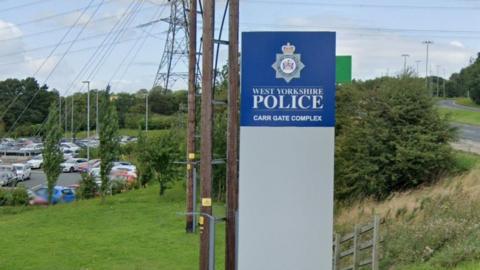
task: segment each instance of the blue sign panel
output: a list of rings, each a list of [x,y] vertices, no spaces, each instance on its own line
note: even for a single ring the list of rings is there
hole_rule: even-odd
[[[242,36],[242,83],[241,106],[241,126],[272,126],[277,127],[286,126],[309,127],[333,127],[335,123],[335,38],[335,32],[244,32]]]

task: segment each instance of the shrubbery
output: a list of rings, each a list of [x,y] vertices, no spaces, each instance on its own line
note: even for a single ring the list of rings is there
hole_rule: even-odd
[[[149,129],[169,129],[179,122],[178,117],[174,116],[176,115],[170,116],[154,114],[149,115]],[[140,126],[143,130],[145,127],[145,114],[128,114],[125,118],[125,123],[124,127],[130,129],[138,129]]]
[[[383,78],[363,83],[356,83],[340,88],[337,93],[337,110],[336,167],[335,173],[336,197],[341,200],[369,196],[381,199],[386,197],[393,192],[415,187],[425,183],[435,182],[441,175],[450,170],[453,163],[453,156],[449,143],[454,137],[454,131],[449,125],[448,121],[440,116],[429,93],[425,90],[424,81],[416,78],[404,77],[400,79],[390,78]]]
[[[457,96],[467,96],[468,93],[471,98],[475,103],[480,104],[480,52],[475,61],[472,60],[470,65],[464,68],[458,73],[454,73],[451,77],[449,82],[447,85],[447,90]]]
[[[15,206],[28,205],[29,203],[29,197],[27,191],[24,187],[16,187],[18,188],[8,189],[0,188],[0,206]]]
[[[95,182],[95,181],[94,177],[89,174],[85,173],[81,175],[82,179],[81,179],[79,187],[76,192],[76,194],[77,198],[84,199],[89,199],[93,198],[97,195],[98,191],[98,188]]]

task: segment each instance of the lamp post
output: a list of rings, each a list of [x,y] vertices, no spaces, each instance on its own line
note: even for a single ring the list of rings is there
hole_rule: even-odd
[[[82,81],[82,83],[86,83],[87,85],[87,139],[89,139],[90,135],[90,81]],[[88,142],[87,145],[87,160],[90,160],[90,147]]]
[[[407,58],[411,55],[407,54],[403,54],[401,55],[404,59],[404,67],[403,72],[405,76],[407,72]]]
[[[425,74],[426,72],[425,80],[427,90],[429,86],[428,74],[429,76],[428,68],[429,70],[429,47],[432,43],[433,45],[433,41],[428,40],[421,42],[426,45],[426,69]]]
[[[421,60],[417,60],[415,61],[416,63],[416,70],[417,76],[418,78],[420,74],[419,71],[419,65],[421,62]]]
[[[99,138],[99,106],[98,108],[99,102],[99,93],[97,88],[96,93],[96,138]]]

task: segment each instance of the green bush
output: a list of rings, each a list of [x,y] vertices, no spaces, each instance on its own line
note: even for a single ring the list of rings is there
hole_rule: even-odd
[[[81,175],[82,178],[80,182],[80,185],[76,192],[76,196],[81,199],[90,199],[95,197],[97,193],[98,189],[97,185],[96,185],[94,177],[86,173],[85,173]]]
[[[11,191],[10,193],[7,189],[1,188],[0,189],[0,206],[5,206],[10,204],[11,198]]]
[[[173,126],[179,121],[177,116],[174,115],[170,116],[154,114],[149,116],[149,129],[155,130],[158,129],[169,129]],[[143,129],[145,128],[145,114],[128,114],[125,118],[125,128],[132,129],[138,129],[139,127]]]
[[[11,205],[16,206],[24,205],[28,205],[29,203],[29,196],[27,192],[27,189],[23,187],[17,187],[11,191],[12,193],[12,200]]]
[[[29,197],[26,188],[22,187],[18,187],[16,188],[8,189],[4,189],[0,188],[0,206],[17,206],[28,205],[29,203]]]
[[[119,180],[113,180],[115,181],[111,181],[111,189],[112,195],[118,194],[123,192],[123,191],[127,190],[127,185],[125,181]]]
[[[373,196],[379,199],[385,198],[393,192],[412,188],[425,183],[432,183],[445,173],[451,170],[453,162],[453,154],[449,143],[455,136],[454,130],[450,126],[448,120],[440,116],[429,93],[425,90],[424,81],[416,78],[403,77],[398,79],[394,78],[383,78],[363,83],[355,83],[338,90],[337,99],[337,120],[335,184],[336,188],[336,197],[341,200],[369,196]]]

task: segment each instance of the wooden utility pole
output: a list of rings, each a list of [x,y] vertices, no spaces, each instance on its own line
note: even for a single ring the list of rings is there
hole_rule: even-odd
[[[201,114],[201,159],[200,163],[201,185],[201,213],[211,215],[212,213],[212,125],[213,107],[212,109],[213,85],[213,60],[214,26],[214,19],[215,9],[214,0],[203,0],[203,33],[202,74]],[[199,219],[200,227],[200,270],[209,270],[209,250],[210,246],[209,242],[210,232],[210,220],[202,215]]]
[[[239,0],[230,0],[229,13],[229,56],[228,61],[229,65],[228,70],[229,70],[228,77],[229,81],[228,110],[227,151],[227,213],[226,236],[226,247],[225,270],[236,270],[236,244],[237,240],[236,235],[237,220],[236,219],[238,207],[238,156],[239,110],[238,106],[239,88],[239,61],[238,63],[239,51]]]
[[[195,142],[196,120],[196,53],[197,11],[196,0],[190,0],[189,6],[188,25],[189,54],[188,83],[188,114],[187,137],[187,158],[188,162],[187,167],[187,203],[186,208],[188,214],[197,210],[193,208],[193,189],[194,183],[193,168],[194,164],[191,163],[195,160]],[[193,232],[193,215],[187,215],[186,228],[187,233]]]

